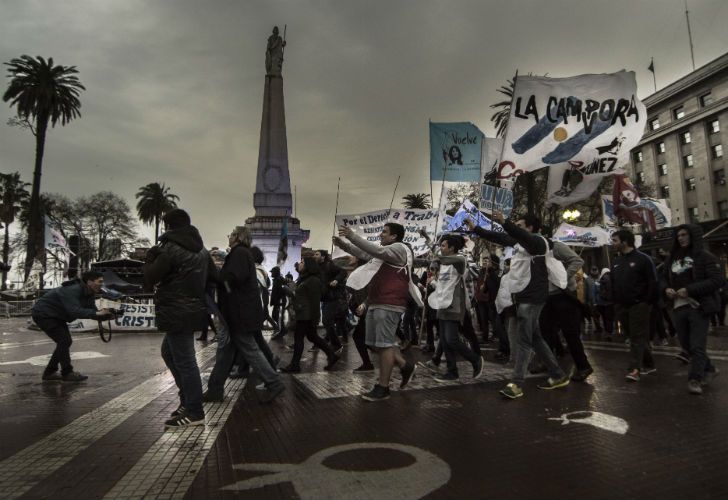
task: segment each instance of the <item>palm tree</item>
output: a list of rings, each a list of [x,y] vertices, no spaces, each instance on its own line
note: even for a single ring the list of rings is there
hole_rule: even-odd
[[[29,183],[21,181],[19,172],[9,174],[0,173],[0,198],[2,202],[0,206],[0,220],[4,226],[4,237],[2,255],[2,261],[7,264],[9,260],[9,228],[10,224],[14,223],[15,219],[30,196],[27,190]],[[7,271],[3,271],[2,278],[1,290],[6,290]]]
[[[413,194],[407,194],[402,198],[404,203],[404,208],[411,209],[428,209],[432,207],[430,196],[430,194],[422,193],[415,193]]]
[[[26,54],[5,64],[8,68],[9,85],[3,96],[3,101],[10,102],[10,107],[15,107],[18,118],[31,123],[36,140],[35,162],[30,203],[30,218],[28,228],[28,240],[26,249],[25,272],[26,280],[35,258],[42,246],[43,231],[39,208],[40,198],[40,186],[46,134],[49,123],[54,127],[60,120],[62,126],[81,116],[80,110],[81,104],[78,98],[80,91],[85,89],[76,76],[78,72],[75,66],[54,65],[52,57],[46,60],[39,56],[34,59]]]
[[[496,128],[496,137],[504,137],[507,130],[515,84],[517,78],[518,72],[517,70],[512,80],[507,80],[507,85],[502,85],[497,91],[506,96],[508,99],[490,105],[491,108],[496,109],[501,108],[491,116],[491,120]]]
[[[144,223],[150,225],[155,224],[155,242],[158,241],[160,220],[165,213],[177,207],[178,196],[170,193],[169,188],[162,184],[155,182],[141,187],[135,196],[139,200],[136,207],[139,219]]]

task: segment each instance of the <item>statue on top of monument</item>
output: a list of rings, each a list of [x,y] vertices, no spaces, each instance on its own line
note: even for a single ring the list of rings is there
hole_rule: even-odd
[[[266,54],[266,74],[269,75],[280,76],[282,71],[283,56],[283,52],[286,42],[279,34],[279,30],[277,26],[274,26],[272,35],[268,39]]]

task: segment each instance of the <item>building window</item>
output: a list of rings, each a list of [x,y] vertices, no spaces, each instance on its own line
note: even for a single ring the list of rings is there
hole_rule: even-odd
[[[690,131],[685,131],[680,134],[680,139],[682,144],[688,144],[692,142],[691,135]]]
[[[714,184],[725,185],[726,182],[725,177],[725,171],[722,169],[718,170],[713,171],[713,180]]]
[[[664,176],[667,175],[667,165],[665,164],[662,164],[658,165],[658,172],[660,176]]]
[[[688,213],[692,222],[699,222],[699,209],[696,207],[689,207],[688,209]]]
[[[638,183],[643,184],[645,181],[645,173],[642,171],[638,172],[637,173],[637,177],[636,175],[637,181]]]
[[[684,156],[683,157],[683,164],[685,168],[689,168],[694,166],[693,160],[693,156],[692,154],[688,154]]]
[[[681,106],[673,110],[673,114],[674,118],[678,120],[683,118],[685,115],[684,108],[685,107]]]
[[[700,101],[701,107],[705,107],[707,106],[713,102],[713,98],[711,93],[709,92],[700,96]]]
[[[723,154],[722,144],[718,144],[711,147],[712,155],[713,158],[716,159],[720,158],[724,155]]]
[[[691,177],[685,180],[686,188],[687,191],[691,191],[696,189],[696,182],[695,177]]]
[[[661,141],[662,142],[658,142],[656,146],[658,154],[663,154],[666,152],[666,148],[665,143]]]
[[[728,218],[728,201],[723,200],[725,201],[719,201],[717,205],[718,206],[719,216],[721,218]]]
[[[643,155],[641,151],[638,151],[634,153],[634,161],[635,163],[639,163],[643,161]]]
[[[660,190],[662,198],[669,198],[670,196],[670,188],[668,185],[664,185],[660,187]]]
[[[649,121],[649,123],[650,129],[654,131],[660,128],[659,118],[655,118]]]
[[[709,132],[710,134],[714,134],[720,132],[720,124],[718,119],[717,118],[709,122]]]

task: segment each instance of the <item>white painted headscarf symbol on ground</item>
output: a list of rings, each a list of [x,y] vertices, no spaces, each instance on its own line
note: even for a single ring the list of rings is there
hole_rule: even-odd
[[[32,357],[25,360],[17,361],[0,362],[0,365],[24,364],[26,363],[35,366],[43,366],[47,365],[51,357],[51,354]],[[80,352],[75,352],[71,353],[72,358],[74,361],[84,359],[91,359],[109,357],[111,357],[102,353],[87,351],[82,351]]]
[[[576,423],[589,425],[622,435],[626,434],[629,428],[629,424],[624,420],[618,417],[598,412],[586,411],[576,411],[563,414],[559,417],[555,418],[549,418],[549,420],[561,421],[563,426],[572,423]]]
[[[265,463],[237,464],[232,467],[238,470],[268,472],[274,473],[237,482],[222,488],[222,490],[248,490],[286,482],[292,483],[301,500],[339,499],[343,497],[349,500],[367,500],[373,498],[382,498],[402,500],[415,500],[425,496],[447,483],[451,476],[451,470],[448,464],[434,454],[416,447],[392,443],[354,443],[324,449],[314,454],[300,464],[285,464]],[[396,450],[409,455],[416,460],[411,465],[387,470],[357,471],[349,471],[330,468],[324,465],[325,459],[339,453],[355,450],[371,450],[373,449]]]

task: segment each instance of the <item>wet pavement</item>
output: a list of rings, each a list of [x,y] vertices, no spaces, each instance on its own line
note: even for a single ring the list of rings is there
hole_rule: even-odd
[[[257,402],[253,381],[237,380],[228,383],[225,403],[206,405],[207,426],[165,432],[162,422],[177,405],[176,389],[159,355],[160,333],[119,333],[106,345],[94,334],[75,334],[72,352],[75,368],[91,377],[84,384],[41,383],[40,374],[54,344],[40,332],[27,330],[23,318],[0,321],[0,498],[251,498],[355,499],[478,498],[509,499],[546,498],[728,498],[728,479],[723,469],[728,460],[728,389],[728,331],[721,327],[710,335],[709,349],[717,367],[724,372],[700,397],[687,394],[687,367],[673,357],[679,350],[673,345],[655,347],[658,371],[633,384],[624,379],[627,355],[621,340],[607,342],[594,334],[584,337],[595,372],[586,383],[573,383],[561,390],[545,391],[535,388],[540,376],[527,379],[524,398],[504,401],[498,394],[511,370],[493,360],[494,351],[486,344],[483,353],[488,361],[482,378],[471,381],[468,363],[461,363],[461,381],[444,384],[434,381],[432,373],[420,368],[410,386],[399,392],[396,374],[390,400],[367,404],[357,396],[374,384],[374,373],[352,374],[360,362],[352,343],[345,347],[342,360],[330,374],[322,369],[326,362],[324,354],[305,352],[301,375],[283,375],[287,391],[269,406]],[[216,345],[198,343],[198,358],[204,374],[211,370]],[[282,342],[270,343],[286,363],[291,355]],[[419,360],[429,359],[419,349],[411,349],[407,355]]]

